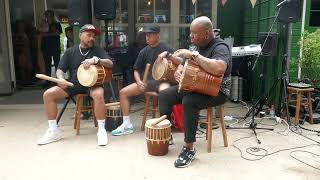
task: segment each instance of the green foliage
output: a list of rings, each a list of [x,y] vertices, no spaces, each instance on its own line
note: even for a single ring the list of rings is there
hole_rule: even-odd
[[[312,33],[307,32],[304,34],[303,43],[303,56],[301,60],[301,68],[302,78],[307,78],[311,80],[315,86],[319,84],[320,78],[320,29],[319,29]]]

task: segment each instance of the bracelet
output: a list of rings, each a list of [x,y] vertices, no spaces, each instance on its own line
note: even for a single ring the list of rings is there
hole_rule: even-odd
[[[166,58],[170,58],[172,55],[172,53],[168,52],[166,54]]]

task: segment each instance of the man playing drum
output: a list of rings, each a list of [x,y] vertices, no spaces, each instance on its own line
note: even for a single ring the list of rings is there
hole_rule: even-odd
[[[196,47],[197,51],[193,51],[185,49],[177,50],[171,57],[183,57],[196,62],[205,71],[216,76],[224,76],[221,85],[220,90],[217,96],[210,96],[199,93],[189,92],[182,90],[178,93],[178,85],[172,86],[160,92],[159,97],[160,115],[166,115],[170,117],[173,105],[182,103],[184,128],[185,132],[184,137],[185,144],[182,149],[182,150],[177,159],[174,163],[175,167],[181,168],[182,167],[186,167],[191,164],[196,152],[193,143],[197,140],[195,139],[199,116],[199,111],[210,106],[217,106],[226,102],[226,100],[230,93],[231,79],[231,53],[227,44],[222,40],[214,36],[213,29],[213,25],[211,21],[208,17],[202,16],[197,18],[191,23],[190,30],[191,34],[190,35],[191,41]],[[176,80],[180,82],[182,75],[183,65],[180,63],[174,75]]]
[[[147,63],[153,65],[158,56],[165,51],[169,52],[173,52],[175,50],[168,44],[160,41],[160,27],[156,25],[151,25],[144,28],[142,31],[146,33],[146,40],[148,45],[141,50],[133,67],[134,71],[134,77],[137,83],[133,83],[121,89],[119,94],[120,98],[120,104],[123,117],[123,123],[119,127],[112,131],[112,135],[118,136],[120,135],[129,134],[133,133],[133,126],[130,120],[129,113],[129,97],[136,96],[148,91],[160,91],[170,86],[170,83],[161,83],[154,80],[151,75],[150,70],[148,74],[148,79],[146,83],[142,81],[142,77]]]
[[[108,142],[107,133],[105,129],[105,112],[104,91],[103,87],[99,86],[88,88],[80,85],[77,75],[77,70],[80,65],[83,64],[85,69],[91,67],[89,66],[98,64],[112,69],[113,64],[108,54],[102,49],[95,46],[94,45],[96,37],[101,34],[92,24],[88,24],[81,27],[79,36],[80,40],[80,44],[66,50],[59,64],[57,72],[57,78],[65,81],[64,73],[68,71],[70,72],[70,76],[69,80],[75,85],[72,87],[67,87],[62,83],[58,83],[58,85],[46,90],[43,95],[44,105],[49,127],[46,132],[38,141],[38,145],[44,145],[61,139],[60,135],[60,131],[57,126],[57,100],[83,93],[88,93],[93,98],[94,106],[94,113],[98,122],[98,131],[97,135],[98,145],[102,146],[107,145]]]

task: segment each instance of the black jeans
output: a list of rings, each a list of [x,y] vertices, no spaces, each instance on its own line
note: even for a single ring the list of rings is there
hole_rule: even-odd
[[[198,123],[199,115],[199,111],[210,106],[218,106],[224,104],[228,98],[224,94],[220,92],[217,96],[210,96],[197,93],[193,93],[184,91],[180,91],[178,94],[178,86],[176,85],[171,87],[160,92],[159,97],[159,103],[160,115],[166,115],[170,120],[172,110],[172,106],[176,104],[182,104],[183,110],[183,118],[185,134],[185,139],[183,140],[187,143],[192,143],[196,141],[196,132]]]
[[[43,56],[45,63],[45,71],[46,75],[51,76],[51,70],[52,56],[53,58],[55,69],[56,72],[60,59],[60,52],[53,53],[49,53],[43,52]]]

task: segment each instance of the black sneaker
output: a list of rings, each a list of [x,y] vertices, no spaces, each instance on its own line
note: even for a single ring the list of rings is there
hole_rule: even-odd
[[[184,146],[179,155],[177,160],[174,163],[175,167],[178,168],[182,168],[186,167],[190,165],[195,156],[196,151],[194,147],[193,150],[186,149],[188,148]]]

